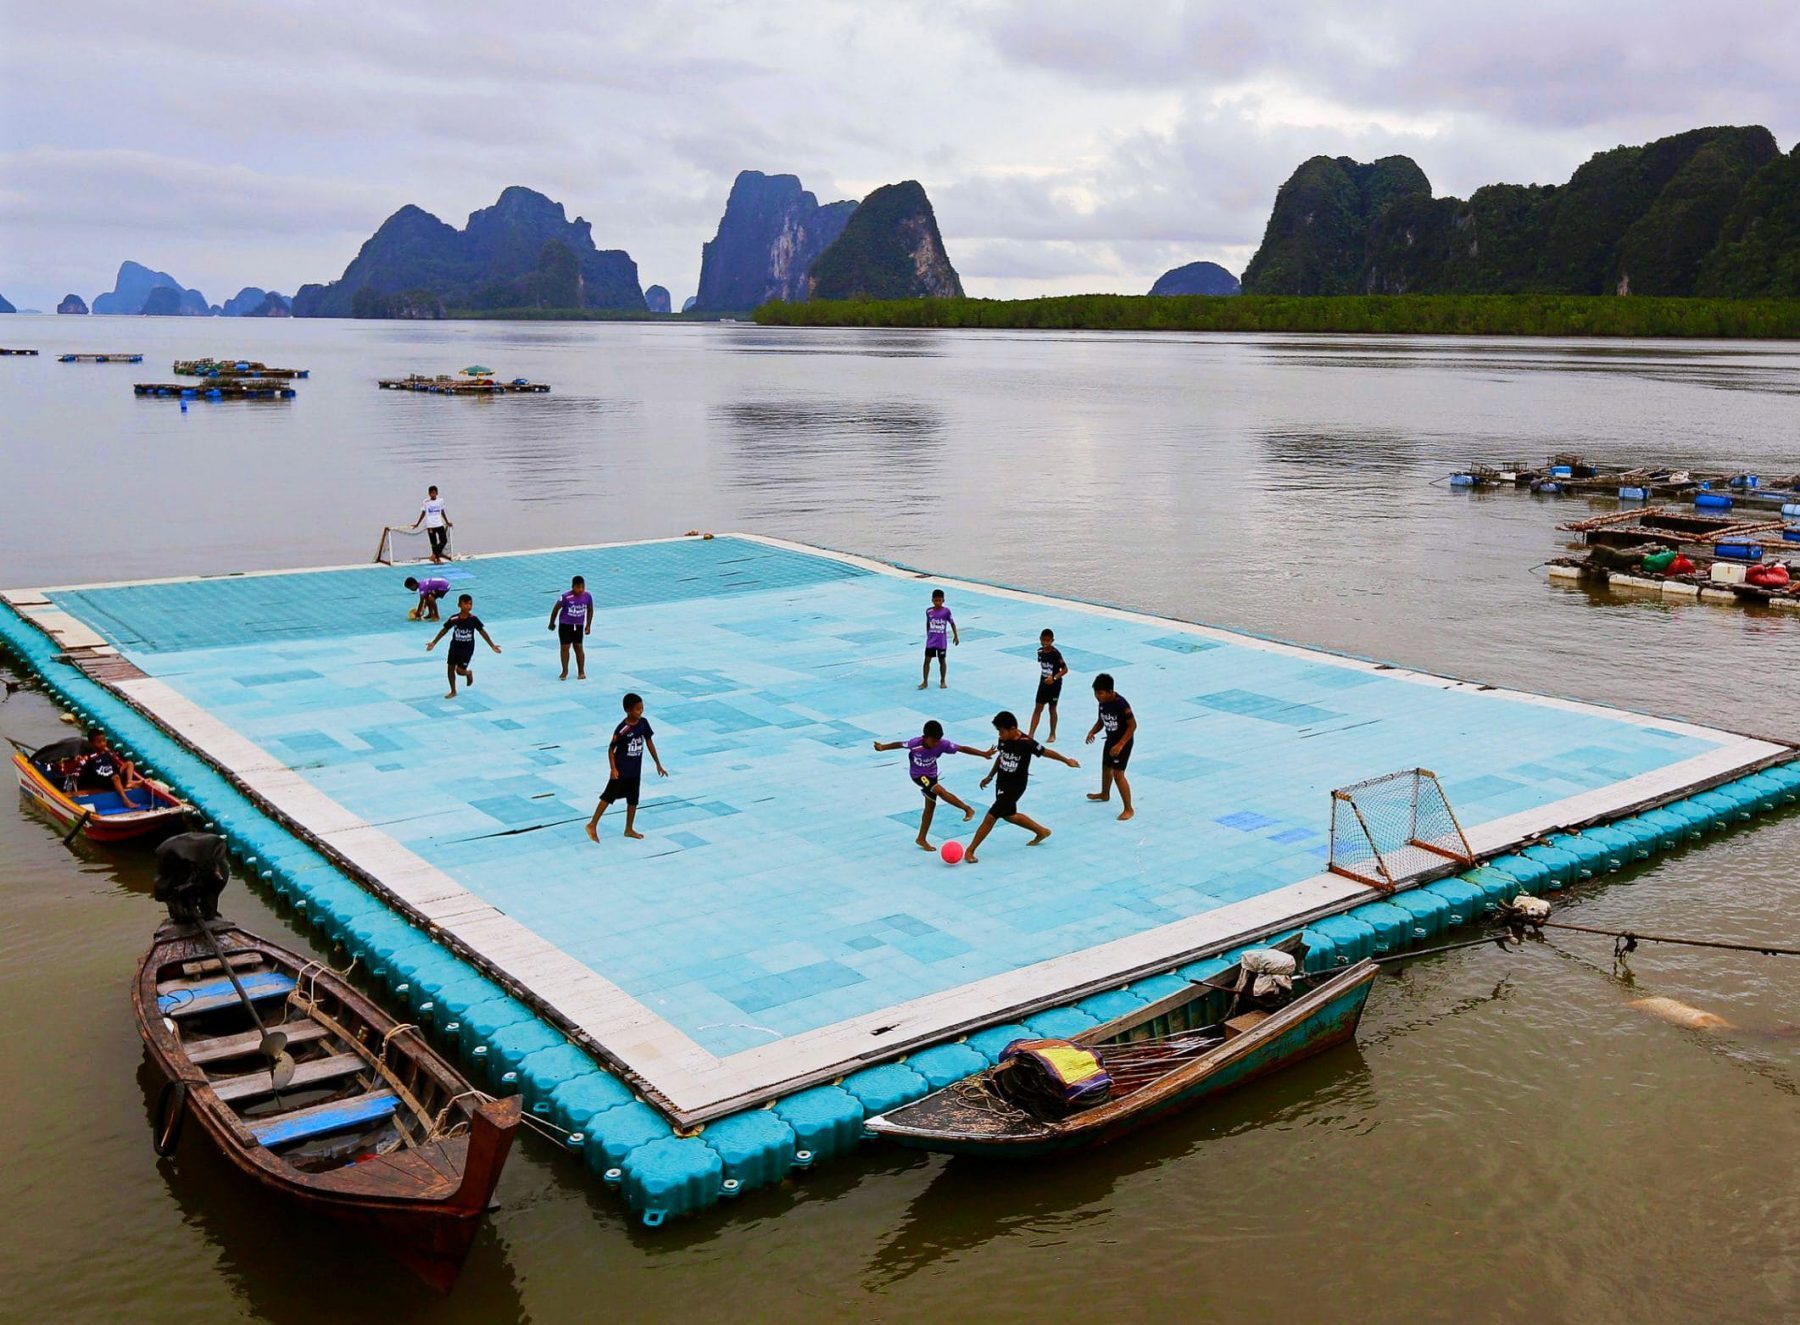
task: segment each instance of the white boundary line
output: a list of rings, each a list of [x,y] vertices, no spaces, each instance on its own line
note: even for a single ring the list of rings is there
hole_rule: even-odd
[[[681,1123],[702,1122],[938,1041],[965,1029],[1041,1009],[1369,901],[1378,895],[1340,876],[1322,874],[1195,916],[719,1058],[629,994],[328,797],[292,769],[159,679],[142,677],[112,687],[232,775],[329,850],[388,889],[403,905],[462,945],[631,1074]],[[1468,834],[1478,855],[1491,855],[1558,828],[1589,822],[1726,778],[1786,752],[1779,744],[1594,704],[1490,687],[1165,617],[908,570],[876,560],[759,534],[720,536],[834,561],[882,575],[1142,624],[1418,684],[1609,718],[1717,743],[1718,748],[1634,778],[1475,827]],[[86,638],[92,631],[47,601],[46,594],[229,577],[180,577],[0,594],[51,638]],[[685,540],[678,537],[535,550],[550,554]],[[245,573],[251,577],[363,568],[358,566]],[[525,551],[484,554],[462,560],[535,555]]]

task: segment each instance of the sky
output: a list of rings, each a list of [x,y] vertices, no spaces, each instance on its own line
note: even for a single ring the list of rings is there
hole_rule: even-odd
[[[0,291],[19,306],[49,309],[68,291],[92,301],[127,257],[168,272],[218,304],[245,285],[283,290],[335,278],[386,216],[412,202],[457,225],[513,183],[540,190],[591,222],[598,245],[630,251],[644,285],[663,284],[679,303],[696,289],[700,256],[739,169],[795,174],[825,202],[912,177],[924,183],[968,293],[995,298],[1092,291],[1143,292],[1164,269],[1205,258],[1239,273],[1257,245],[1277,187],[1309,155],[1412,155],[1440,193],[1463,196],[1485,182],[1559,182],[1594,152],[1712,123],[1766,124],[1786,150],[1800,133],[1800,4],[1743,0],[1517,0],[1447,4],[1019,0],[466,3],[462,0],[188,2],[0,0]]]

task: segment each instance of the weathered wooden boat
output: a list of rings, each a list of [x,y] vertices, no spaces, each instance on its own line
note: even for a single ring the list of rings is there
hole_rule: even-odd
[[[344,1223],[397,1256],[433,1287],[447,1290],[455,1280],[487,1208],[521,1120],[518,1098],[494,1099],[475,1090],[408,1025],[402,1025],[328,969],[223,921],[187,922],[164,922],[139,967],[132,1000],[149,1057],[167,1080],[157,1103],[155,1144],[160,1154],[173,1154],[188,1115],[232,1165],[267,1189],[310,1210]]]
[[[159,781],[149,780],[128,789],[123,800],[116,789],[69,791],[35,755],[16,749],[13,758],[21,792],[59,826],[97,843],[118,843],[172,830],[190,813],[190,807]]]
[[[952,1084],[915,1102],[866,1120],[867,1130],[905,1146],[946,1153],[1029,1159],[1100,1144],[1352,1039],[1379,966],[1367,960],[1335,971],[1296,978],[1297,991],[1279,1007],[1253,1006],[1239,965],[1074,1037],[1073,1043],[1097,1051],[1113,1084],[1107,1100],[1061,1118],[1044,1117],[1014,1103],[999,1075],[1011,1069],[1005,1064]],[[1302,966],[1305,948],[1297,938],[1273,946],[1294,954]]]

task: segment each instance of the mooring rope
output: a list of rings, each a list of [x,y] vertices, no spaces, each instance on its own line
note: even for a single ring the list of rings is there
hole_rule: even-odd
[[[1800,956],[1800,947],[1753,943],[1747,943],[1646,934],[1631,930],[1614,930],[1547,920],[1535,922],[1534,927],[1551,928],[1614,938],[1616,954],[1621,955],[1635,950],[1639,943],[1647,942],[1758,953],[1773,956]]]

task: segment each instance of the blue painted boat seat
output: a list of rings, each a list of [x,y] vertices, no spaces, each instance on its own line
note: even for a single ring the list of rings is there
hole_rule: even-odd
[[[100,791],[76,793],[71,799],[101,817],[130,812],[141,812],[157,808],[157,802],[147,788],[133,787],[128,790],[128,798],[122,800],[116,790],[109,789]]]
[[[178,1019],[239,1002],[238,996],[230,980],[222,976],[215,979],[168,989],[158,995],[158,1011],[164,1015]],[[259,1002],[285,996],[295,988],[294,980],[282,971],[246,972],[239,977],[246,994],[254,1001]]]
[[[246,1121],[247,1126],[260,1144],[272,1148],[358,1127],[389,1117],[397,1110],[399,1101],[393,1093],[384,1090],[371,1092],[345,1100],[333,1101],[262,1120]]]

